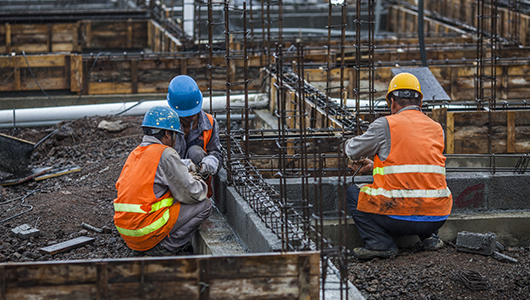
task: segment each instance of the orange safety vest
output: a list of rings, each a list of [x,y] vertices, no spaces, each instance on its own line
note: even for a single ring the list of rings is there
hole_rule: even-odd
[[[212,129],[205,131],[203,131],[203,136],[204,144],[203,148],[206,153],[206,147],[210,140],[212,135],[213,127],[214,123],[212,114],[205,113],[207,116],[212,126]],[[207,197],[210,198],[213,194],[213,190],[211,180],[212,182],[212,176],[209,176],[207,180],[204,182],[207,184],[208,188]]]
[[[361,188],[357,209],[366,212],[385,215],[414,216],[446,216],[450,214],[452,206],[452,196],[447,186],[445,175],[445,163],[443,134],[441,126],[417,110],[405,110],[398,114],[386,117],[390,128],[391,144],[391,149],[387,159],[383,161],[376,155],[374,161],[373,177],[374,182]]]
[[[119,233],[130,248],[134,250],[145,251],[152,248],[168,235],[178,218],[180,210],[180,202],[174,200],[169,191],[160,198],[156,197],[153,190],[155,176],[162,153],[168,146],[157,144],[153,144],[143,147],[139,146],[132,151],[125,164],[116,185],[118,196],[114,201],[114,221]]]

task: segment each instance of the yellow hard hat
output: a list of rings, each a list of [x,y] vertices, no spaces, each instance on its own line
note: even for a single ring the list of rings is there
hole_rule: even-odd
[[[421,91],[421,87],[419,81],[416,76],[410,73],[404,72],[400,73],[393,77],[389,85],[388,91],[386,97],[387,104],[390,106],[389,95],[393,91],[406,89],[407,90],[413,90],[419,93],[420,99],[421,100],[423,99],[423,95]]]

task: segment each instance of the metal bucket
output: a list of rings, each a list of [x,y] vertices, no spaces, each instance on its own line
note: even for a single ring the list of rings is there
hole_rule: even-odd
[[[30,142],[25,140],[6,135],[0,133],[0,170],[6,172],[15,174],[16,173],[27,170],[27,167],[31,158],[32,153],[35,147],[35,143]]]

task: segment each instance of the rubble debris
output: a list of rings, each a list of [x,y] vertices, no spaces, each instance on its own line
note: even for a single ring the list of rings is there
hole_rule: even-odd
[[[518,260],[507,255],[501,253],[497,251],[494,251],[492,255],[493,258],[498,260],[502,262],[518,263]]]
[[[118,132],[124,130],[127,126],[127,124],[123,124],[121,120],[111,122],[104,120],[103,120],[98,124],[98,128],[106,130],[110,132]]]
[[[95,231],[99,233],[103,233],[103,229],[95,227],[95,226],[90,225],[83,222],[81,225],[83,227],[87,229],[89,229]]]
[[[497,245],[497,241],[495,233],[489,232],[485,234],[462,231],[457,234],[456,245],[458,251],[466,252],[485,255],[492,255],[496,249]]]
[[[17,236],[18,237],[22,239],[28,239],[35,236],[39,236],[40,235],[40,231],[38,229],[34,228],[27,224],[23,224],[11,230],[11,235]]]
[[[79,247],[92,242],[96,239],[84,236],[83,236],[63,242],[46,247],[42,248],[40,248],[40,251],[44,252],[47,254],[51,255],[67,251],[71,249]]]

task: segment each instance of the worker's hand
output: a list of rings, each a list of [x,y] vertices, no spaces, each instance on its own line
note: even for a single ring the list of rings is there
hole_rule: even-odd
[[[207,156],[205,156],[202,160],[200,164],[199,174],[203,177],[215,174],[217,170],[219,162],[217,158],[211,155]]]
[[[366,158],[362,159],[361,159],[353,161],[349,161],[348,167],[354,171],[355,172],[360,168],[359,172],[357,173],[364,173],[373,170],[373,166],[374,162],[370,159]]]
[[[195,173],[197,172],[197,168],[196,166],[191,159],[182,159],[181,161],[187,166],[189,174],[190,173]]]

